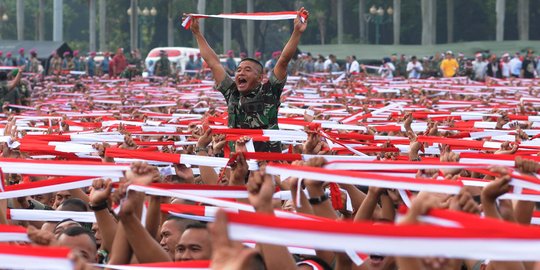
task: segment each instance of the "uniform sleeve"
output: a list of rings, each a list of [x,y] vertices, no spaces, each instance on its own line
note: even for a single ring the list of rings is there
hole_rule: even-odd
[[[232,89],[234,86],[234,82],[231,78],[230,76],[226,75],[222,82],[218,85],[217,90],[221,92],[225,98],[227,101],[231,95]]]
[[[271,88],[275,95],[276,94],[277,96],[281,96],[283,89],[287,80],[287,74],[282,80],[278,80],[275,75],[274,70],[272,70],[269,80],[269,84],[270,83],[272,87]]]

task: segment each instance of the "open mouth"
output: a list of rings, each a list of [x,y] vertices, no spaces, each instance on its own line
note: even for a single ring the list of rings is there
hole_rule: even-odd
[[[247,80],[243,78],[239,78],[237,83],[238,87],[245,87],[247,84]]]

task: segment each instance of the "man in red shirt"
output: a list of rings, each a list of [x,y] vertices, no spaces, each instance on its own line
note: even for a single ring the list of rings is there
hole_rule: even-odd
[[[123,48],[118,48],[116,53],[113,58],[111,63],[112,75],[113,77],[118,76],[127,68],[128,64],[123,52]]]

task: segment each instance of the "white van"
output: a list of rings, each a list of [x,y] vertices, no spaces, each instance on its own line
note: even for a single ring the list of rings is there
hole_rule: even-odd
[[[182,47],[158,47],[151,50],[148,54],[145,60],[146,67],[153,67],[160,58],[160,51],[163,50],[167,52],[168,58],[172,65],[173,63],[177,63],[177,65],[180,65],[180,74],[184,74],[185,66],[189,59],[189,55],[196,55],[200,52],[198,48]],[[149,63],[152,62],[152,64]]]

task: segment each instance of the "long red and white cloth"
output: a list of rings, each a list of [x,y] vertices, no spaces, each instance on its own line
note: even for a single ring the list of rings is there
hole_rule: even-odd
[[[188,15],[182,22],[182,26],[187,29],[189,29],[191,22],[191,18],[217,18],[228,19],[251,20],[283,20],[294,19],[298,16],[296,11],[283,11],[281,12],[264,12],[242,13],[218,14],[217,15],[197,14],[193,13]],[[304,20],[307,18],[303,15]]]
[[[403,225],[399,226],[390,224],[356,223],[329,221],[313,222],[309,221],[284,219],[266,215],[244,212],[240,213],[227,213],[229,224],[229,234],[231,239],[239,241],[255,241],[269,244],[311,247],[315,249],[328,250],[350,250],[372,254],[419,257],[442,256],[453,258],[484,259],[508,261],[537,261],[537,254],[531,250],[540,250],[540,228],[523,226],[501,222],[481,222],[477,225],[469,224],[465,227],[449,227],[422,225]]]

